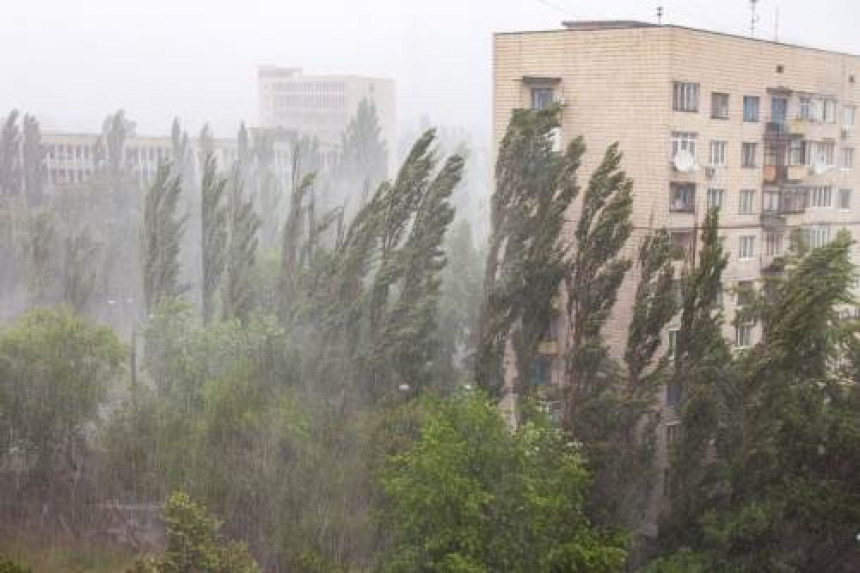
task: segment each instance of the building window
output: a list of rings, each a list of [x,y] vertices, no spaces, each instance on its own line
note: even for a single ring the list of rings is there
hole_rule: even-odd
[[[675,407],[680,403],[681,399],[681,388],[679,384],[669,383],[666,387],[666,401],[667,405]]]
[[[742,166],[745,168],[755,168],[757,165],[757,143],[747,142],[742,143]]]
[[[531,88],[531,108],[534,110],[541,110],[546,109],[552,105],[555,100],[554,95],[554,91],[552,88],[540,87]]]
[[[712,119],[729,119],[729,94],[723,93],[712,93]]]
[[[671,447],[677,442],[680,437],[680,431],[681,427],[680,423],[672,423],[666,425],[666,441],[667,447]]]
[[[795,139],[790,142],[788,164],[794,166],[798,166],[807,165],[807,151],[808,147],[805,141]]]
[[[822,117],[823,121],[830,123],[836,123],[836,110],[837,108],[835,100],[824,100],[822,107]]]
[[[854,148],[843,148],[841,151],[841,169],[845,170],[849,170],[853,169],[854,161]]]
[[[755,236],[753,235],[739,236],[739,260],[747,260],[755,258]]]
[[[724,189],[707,189],[707,205],[708,209],[721,209],[723,205],[724,195]]]
[[[807,240],[809,248],[818,248],[827,244],[830,239],[830,227],[822,225],[820,226],[813,226],[806,229]]]
[[[714,140],[710,142],[710,165],[715,166],[725,166],[727,162],[726,155],[727,157],[727,142],[725,141]]]
[[[684,260],[691,253],[693,242],[693,231],[674,231],[670,234],[673,250],[673,260]]]
[[[671,183],[671,194],[670,211],[683,212],[693,212],[695,209],[695,184],[691,184]]]
[[[851,210],[851,205],[852,189],[840,189],[838,198],[839,202],[839,209],[844,210]]]
[[[744,215],[754,214],[754,206],[755,190],[746,189],[741,191],[739,197],[739,214]]]
[[[782,244],[783,240],[783,236],[781,233],[771,232],[766,234],[765,252],[766,256],[779,256],[783,253],[783,248]]]
[[[807,97],[801,97],[799,101],[798,114],[799,119],[806,120],[810,120],[814,119],[814,108],[813,103],[811,98]]]
[[[832,206],[832,187],[813,187],[811,190],[811,207],[824,208]]]
[[[677,342],[679,329],[675,328],[668,329],[668,355],[670,358],[674,358],[676,354],[677,348]]]
[[[753,303],[755,296],[754,284],[752,280],[741,280],[737,282],[736,291],[736,305],[739,307],[743,307],[748,306]]]
[[[675,82],[673,90],[673,109],[677,111],[693,112],[697,112],[699,108],[699,83]]]
[[[853,129],[855,123],[856,106],[845,106],[843,109],[843,127],[847,129]]]
[[[736,326],[736,337],[735,346],[740,349],[748,348],[752,346],[752,330],[753,326],[749,324],[741,324]]]
[[[688,153],[695,159],[697,156],[697,136],[695,133],[683,132],[672,132],[672,159],[677,158],[678,153],[683,151]]]
[[[829,167],[833,167],[835,164],[835,142],[816,142],[814,146],[814,157],[816,163]]]
[[[531,369],[531,382],[533,386],[548,386],[551,380],[551,358],[544,356],[537,356],[532,360]]]
[[[758,122],[760,114],[760,97],[756,96],[744,96],[743,101],[743,118],[744,122]]]

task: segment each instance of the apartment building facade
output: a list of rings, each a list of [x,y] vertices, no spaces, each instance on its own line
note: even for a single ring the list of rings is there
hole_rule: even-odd
[[[623,167],[634,181],[633,234],[624,255],[634,260],[641,239],[654,228],[666,227],[679,247],[680,259],[689,258],[695,250],[697,232],[709,207],[720,208],[722,237],[728,256],[721,303],[726,317],[725,336],[737,349],[754,345],[761,335],[759,324],[733,324],[737,308],[744,305],[746,289],[759,287],[767,273],[776,271],[794,228],[804,231],[811,246],[824,244],[844,228],[860,240],[860,171],[855,161],[857,107],[860,103],[860,57],[682,27],[616,21],[567,23],[560,30],[495,34],[494,43],[494,144],[497,151],[513,108],[539,108],[554,102],[562,103],[561,145],[582,134],[589,148],[580,172],[583,186],[609,144],[618,141],[624,155]],[[637,279],[635,270],[626,278],[605,334],[616,355],[624,349]],[[559,354],[565,345],[566,328],[560,323],[551,329],[555,344],[547,343],[543,371],[551,382],[560,382]],[[659,439],[665,446],[677,432],[670,407]],[[678,324],[673,322],[666,333],[664,348],[672,348]],[[671,405],[675,398],[670,391],[663,399]]]
[[[396,150],[395,123],[396,119],[395,84],[393,80],[349,75],[305,75],[300,68],[288,68],[272,66],[261,66],[258,71],[259,117],[260,125],[265,128],[278,128],[317,138],[321,144],[335,147],[340,145],[343,132],[355,114],[361,101],[367,99],[374,104],[378,117],[382,139],[386,142],[390,158]]]

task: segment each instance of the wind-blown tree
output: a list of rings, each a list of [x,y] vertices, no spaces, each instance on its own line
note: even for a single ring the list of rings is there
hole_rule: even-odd
[[[170,163],[164,162],[159,165],[154,182],[147,191],[144,202],[144,217],[141,242],[142,260],[143,289],[145,308],[149,314],[161,303],[176,299],[187,289],[180,281],[180,271],[179,254],[186,218],[177,213],[182,190],[179,178],[170,176],[171,168]]]
[[[277,246],[277,240],[279,221],[278,213],[281,209],[281,195],[274,169],[275,153],[273,132],[266,130],[255,133],[253,140],[253,155],[255,160],[256,176],[258,187],[255,194],[259,203],[258,208],[261,221],[261,244],[271,248]]]
[[[21,191],[22,179],[22,167],[20,157],[21,135],[18,123],[19,111],[13,110],[7,115],[0,134],[0,195],[19,196]]]
[[[202,275],[201,284],[202,314],[204,323],[208,323],[214,311],[214,298],[219,287],[226,264],[227,252],[227,245],[229,237],[228,218],[230,214],[225,195],[229,180],[218,175],[217,162],[211,152],[204,158],[201,185],[200,215],[201,227],[201,263]]]
[[[686,525],[691,516],[699,513],[708,500],[700,494],[700,487],[714,477],[709,462],[710,445],[718,432],[720,401],[719,388],[730,384],[733,376],[732,355],[722,332],[723,314],[717,303],[722,286],[722,273],[728,261],[718,234],[719,226],[719,211],[712,208],[707,215],[701,235],[701,248],[692,267],[685,270],[682,280],[681,320],[675,349],[674,368],[670,384],[680,395],[678,410],[682,421],[683,437],[670,453],[673,459],[670,471],[670,484],[667,488],[672,494],[672,518],[680,536],[690,535]],[[674,527],[671,522],[666,529]]]
[[[476,377],[479,385],[497,399],[503,393],[504,375],[502,361],[508,341],[512,342],[516,363],[513,391],[521,396],[530,393],[529,376],[539,343],[544,339],[555,314],[553,302],[568,271],[565,248],[561,240],[565,214],[578,194],[576,174],[585,147],[581,139],[573,140],[563,156],[554,150],[554,133],[559,124],[559,109],[553,108],[545,110],[515,110],[501,145],[496,166],[496,189],[492,198],[491,233],[487,254],[476,361]]]
[[[243,199],[243,182],[241,178],[240,168],[237,164],[229,184],[228,218],[229,224],[229,237],[221,296],[223,307],[223,316],[225,320],[237,319],[243,322],[247,321],[254,304],[254,288],[251,271],[255,264],[258,243],[257,234],[261,222],[253,209],[253,199]]]
[[[589,400],[598,397],[606,382],[601,379],[601,370],[606,364],[608,350],[603,340],[602,331],[616,302],[618,290],[632,262],[619,255],[632,232],[632,182],[621,168],[622,155],[616,143],[607,149],[601,163],[591,176],[584,198],[575,233],[575,242],[570,274],[566,279],[567,309],[570,334],[569,349],[565,358],[566,382],[564,413],[564,424],[570,428],[576,427],[576,434],[584,440],[589,428],[577,424],[582,418],[576,415],[578,409],[589,407]]]
[[[692,547],[704,571],[854,571],[860,564],[860,553],[856,541],[856,523],[860,512],[857,456],[860,446],[857,387],[845,377],[846,351],[856,347],[856,324],[839,320],[839,306],[854,302],[849,291],[855,274],[850,256],[852,239],[842,232],[830,244],[793,258],[782,277],[776,279],[743,320],[760,320],[764,332],[760,343],[737,358],[735,376],[724,376],[707,391],[698,391],[684,410],[685,431],[676,452],[677,475],[684,479],[683,465],[704,448],[699,444],[710,436],[702,479],[680,481],[674,487],[687,489],[673,498],[673,518],[663,540],[666,547],[676,551],[683,546]],[[709,434],[702,436],[695,424],[701,411]]]
[[[638,280],[624,357],[626,373],[611,363],[605,368],[608,372],[602,376],[602,387],[576,410],[578,435],[584,442],[583,452],[587,455],[594,476],[587,504],[589,515],[600,526],[637,531],[648,517],[648,501],[653,493],[656,471],[654,462],[658,416],[658,391],[666,381],[670,361],[665,354],[657,358],[664,329],[677,312],[677,298],[674,286],[673,250],[670,236],[664,228],[643,236],[639,249],[637,264]]]
[[[28,276],[28,287],[33,301],[38,304],[56,302],[56,287],[58,271],[58,236],[55,219],[51,211],[41,211],[30,217],[28,222],[26,247]]]
[[[640,246],[637,264],[639,276],[624,358],[627,368],[627,381],[628,389],[631,393],[648,392],[651,386],[648,381],[659,378],[667,365],[663,360],[656,370],[652,369],[656,355],[659,349],[663,330],[677,312],[677,296],[674,286],[673,247],[669,233],[664,229],[659,229],[645,237]]]
[[[462,175],[464,162],[461,156],[450,157],[435,177],[417,207],[409,236],[399,253],[402,277],[398,299],[391,310],[382,339],[384,346],[376,351],[387,354],[393,373],[393,385],[408,384],[421,388],[430,385],[438,343],[436,332],[441,282],[440,274],[447,262],[442,248],[446,232],[454,217],[454,210],[449,200]]]
[[[207,124],[202,127],[198,137],[198,150],[199,148],[198,162],[200,165],[204,165],[207,157],[210,155],[214,155],[215,150],[213,134],[208,124]]]
[[[343,134],[341,147],[342,153],[337,173],[343,182],[359,189],[375,189],[386,177],[388,169],[388,151],[382,138],[376,107],[372,101],[366,98],[360,101],[355,115],[350,121]]]
[[[99,243],[94,240],[88,227],[78,233],[65,239],[65,252],[62,275],[62,300],[82,315],[87,310],[95,290],[98,277],[98,257],[101,247]]]
[[[125,168],[125,146],[127,138],[134,134],[134,123],[127,119],[124,111],[120,110],[110,115],[104,120],[102,128],[102,139],[105,149],[105,167],[108,179],[109,187],[118,206],[125,206],[128,200],[129,189],[127,189]]]
[[[41,142],[41,132],[39,123],[33,115],[25,115],[23,120],[21,149],[23,180],[23,186],[29,205],[39,205],[43,201],[44,152]]]

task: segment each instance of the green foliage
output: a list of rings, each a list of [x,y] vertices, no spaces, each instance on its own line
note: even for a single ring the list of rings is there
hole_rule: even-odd
[[[64,309],[43,309],[28,312],[9,327],[0,332],[0,435],[0,451],[5,458],[14,448],[22,457],[29,478],[48,481],[62,477],[55,464],[66,455],[70,456],[83,440],[86,425],[95,421],[98,411],[105,398],[109,383],[119,374],[124,353],[121,344],[109,329],[86,322]]]
[[[31,573],[31,569],[24,567],[11,560],[7,559],[0,555],[0,573]]]
[[[591,571],[618,571],[626,555],[620,540],[603,538],[592,529],[581,510],[588,477],[576,448],[560,431],[538,422],[525,423],[512,433],[493,404],[479,394],[461,393],[447,400],[429,404],[429,414],[412,449],[391,459],[381,478],[388,503],[385,517],[393,538],[383,569],[389,571]]]
[[[97,263],[101,247],[93,238],[87,227],[83,231],[65,240],[65,255],[62,279],[62,298],[64,303],[69,305],[79,313],[83,313],[88,307],[96,287],[98,275]]]
[[[853,355],[854,327],[838,320],[837,308],[851,300],[848,292],[855,272],[850,261],[851,238],[842,232],[831,244],[809,251],[801,250],[792,258],[783,276],[772,281],[746,320],[762,320],[764,339],[752,350],[737,357],[733,368],[717,371],[713,352],[692,363],[705,383],[712,371],[720,374],[708,387],[691,386],[691,396],[685,399],[683,415],[685,431],[675,454],[675,474],[682,478],[674,485],[684,489],[673,498],[673,515],[663,541],[670,550],[683,542],[700,554],[703,571],[854,571],[860,563],[856,526],[860,517],[858,469],[854,461],[860,448],[860,418],[857,414],[857,388],[844,379],[845,363]],[[692,351],[715,348],[698,341],[688,346]]]
[[[153,560],[141,560],[132,568],[131,573],[191,573],[199,571],[206,571],[212,573],[255,573],[261,570],[248,553],[247,548],[244,544],[233,541],[225,541],[219,534],[220,522],[203,508],[191,500],[187,494],[177,491],[168,500],[164,509],[165,534],[167,543],[166,550],[162,556]]]
[[[559,108],[544,110],[518,110],[514,112],[499,151],[496,167],[496,190],[493,196],[491,217],[492,231],[487,254],[476,363],[477,383],[493,396],[499,397],[503,390],[502,359],[507,341],[512,340],[517,360],[515,391],[519,394],[529,393],[528,377],[538,345],[545,335],[554,314],[552,301],[568,271],[565,249],[560,240],[567,211],[579,192],[576,174],[585,146],[579,138],[572,142],[563,157],[552,149],[555,130],[559,125]]]

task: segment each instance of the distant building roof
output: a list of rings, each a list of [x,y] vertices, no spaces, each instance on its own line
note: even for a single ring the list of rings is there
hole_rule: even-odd
[[[563,21],[562,23],[567,29],[576,30],[600,30],[613,29],[636,28],[653,27],[657,25],[641,21],[627,20],[600,20],[584,21]]]

